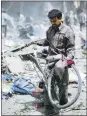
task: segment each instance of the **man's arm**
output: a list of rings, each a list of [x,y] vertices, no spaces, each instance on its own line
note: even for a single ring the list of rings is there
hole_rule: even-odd
[[[37,45],[42,46],[49,46],[48,35],[48,30],[46,33],[46,38],[36,42]]]
[[[43,39],[45,40],[40,40],[36,42],[33,42],[36,44],[40,46],[49,46],[49,41],[48,43],[47,39]]]
[[[75,34],[74,33],[71,29],[67,31],[67,39],[68,37],[67,42],[66,49],[67,55],[68,60],[69,59],[73,59],[75,54]]]

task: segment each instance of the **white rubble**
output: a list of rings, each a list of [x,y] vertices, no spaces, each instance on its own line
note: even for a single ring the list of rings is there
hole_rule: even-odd
[[[31,82],[37,85],[40,80],[40,79],[34,69],[33,65],[27,62],[23,62],[18,55],[23,54],[31,53],[37,50],[38,51],[43,49],[43,47],[42,47],[31,45],[31,46],[24,49],[14,54],[10,57],[11,56],[6,56],[6,60],[7,64],[12,72],[13,73],[18,75],[22,75],[21,74],[26,76],[26,78],[30,78]],[[28,109],[31,107],[26,108],[25,104],[28,104],[28,106],[32,106],[28,103],[31,102],[35,99],[29,95],[25,96],[27,95],[21,96],[23,95],[16,95],[18,96],[14,96],[6,102],[7,101],[2,101],[2,114],[4,115],[8,114],[9,115],[13,114],[12,115],[30,115],[35,114],[39,115],[43,114],[41,113],[36,109],[32,112],[31,108],[30,110]],[[76,66],[78,70],[80,73],[82,81],[84,85],[82,89],[85,92],[81,92],[81,95],[78,101],[78,104],[82,103],[85,104],[85,96],[84,98],[86,91],[85,93],[86,85],[86,74],[84,73],[86,69],[87,68],[83,66],[86,65],[86,59],[83,59],[82,55],[81,44],[80,38],[79,35],[80,32],[78,26],[73,26],[76,37],[75,43],[76,45],[76,51],[75,58]],[[30,40],[25,40],[19,39],[15,40],[13,39],[11,40],[5,40],[5,44],[3,46],[3,52],[4,50],[4,49],[11,50],[9,49],[14,48],[18,46],[21,46],[29,42]],[[62,113],[63,114],[68,114],[68,115],[72,114],[77,114],[75,115],[81,114],[85,115],[86,114],[85,110],[78,111],[78,110],[71,110],[70,112]],[[78,81],[75,74],[69,69],[69,82],[73,82],[74,81],[78,82]],[[41,36],[37,34],[37,36],[32,36],[31,39],[32,40],[35,40],[41,37]],[[41,32],[41,34],[43,30],[45,34],[46,29],[48,29],[43,26],[41,26]],[[45,37],[44,33],[41,39]],[[25,109],[25,110],[23,113],[21,109]],[[85,36],[85,32],[83,32],[83,36]],[[27,69],[27,71],[25,71],[25,66]],[[72,94],[74,95],[74,90]],[[7,48],[7,46],[9,46],[8,49]],[[81,57],[82,59],[82,60],[80,59]],[[6,91],[5,89],[4,91]],[[70,91],[72,91],[71,89]],[[75,111],[75,113],[73,112]],[[27,66],[29,67],[26,67]],[[85,109],[85,106],[84,107]]]
[[[5,59],[8,67],[9,67],[10,71],[14,74],[24,73],[25,72],[24,68],[23,63],[20,59],[20,57],[11,57],[7,56]]]

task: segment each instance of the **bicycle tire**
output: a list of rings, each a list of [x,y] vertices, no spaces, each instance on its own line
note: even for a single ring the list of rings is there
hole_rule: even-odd
[[[76,95],[74,98],[71,102],[69,102],[66,104],[65,105],[59,105],[59,102],[57,100],[55,100],[52,98],[52,93],[51,93],[51,83],[52,83],[52,78],[53,76],[52,76],[53,74],[50,75],[50,77],[48,78],[48,87],[47,87],[48,90],[47,91],[48,91],[48,96],[49,96],[50,101],[54,107],[58,108],[58,109],[64,109],[71,106],[71,105],[73,105],[77,100],[79,98],[81,92],[81,86],[82,86],[81,77],[77,69],[73,63],[72,66],[71,66],[74,70],[76,73],[78,79],[78,91]],[[53,72],[52,73],[53,73]]]

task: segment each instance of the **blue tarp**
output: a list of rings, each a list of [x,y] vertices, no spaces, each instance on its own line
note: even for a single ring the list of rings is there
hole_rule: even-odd
[[[30,83],[32,82],[27,82],[29,81],[23,78],[17,78],[14,82],[12,89],[13,91],[14,92],[22,94],[32,94],[33,90],[34,92],[36,88],[35,88],[34,84]]]
[[[1,78],[3,81],[9,81],[7,82],[12,81],[13,85],[11,87],[10,92],[13,93],[27,94],[32,94],[32,91],[33,93],[36,89],[36,88],[33,83],[32,84],[30,80],[26,80],[25,78],[19,77],[15,79],[12,75],[8,74],[4,75],[2,75]]]

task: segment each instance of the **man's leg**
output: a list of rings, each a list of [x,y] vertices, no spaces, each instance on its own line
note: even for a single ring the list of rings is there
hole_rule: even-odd
[[[69,68],[65,67],[65,62],[62,62],[61,60],[57,62],[55,66],[55,72],[57,76],[56,77],[57,82],[59,87],[59,95],[60,101],[60,105],[63,105],[67,103],[68,101],[68,79],[69,81],[68,76],[68,69]]]
[[[44,94],[44,102],[45,112],[45,116],[52,116],[52,115],[54,112],[54,108],[51,103],[49,99],[49,97],[46,89],[45,87]]]
[[[49,99],[48,93],[45,87],[44,88],[44,102],[45,112],[45,116],[59,116],[59,112],[57,108],[57,111],[55,110],[51,103]],[[52,86],[52,97],[54,98],[55,95],[54,90],[54,86]],[[52,78],[54,79],[56,77]],[[55,80],[53,80],[53,81],[54,81]]]
[[[60,98],[60,105],[63,105],[67,103],[68,101],[68,85],[69,79],[68,72],[68,68],[65,68],[65,71],[63,75],[63,78],[62,78],[59,90]]]
[[[8,36],[7,35],[7,25],[5,25],[4,29],[5,27],[5,33],[4,37]]]
[[[85,23],[83,23],[82,26],[82,31],[85,27]]]
[[[82,31],[82,23],[80,23],[80,31]]]
[[[2,38],[4,33],[4,37],[5,35],[5,29],[3,24],[1,27],[1,32],[2,30],[1,34],[2,32]]]

